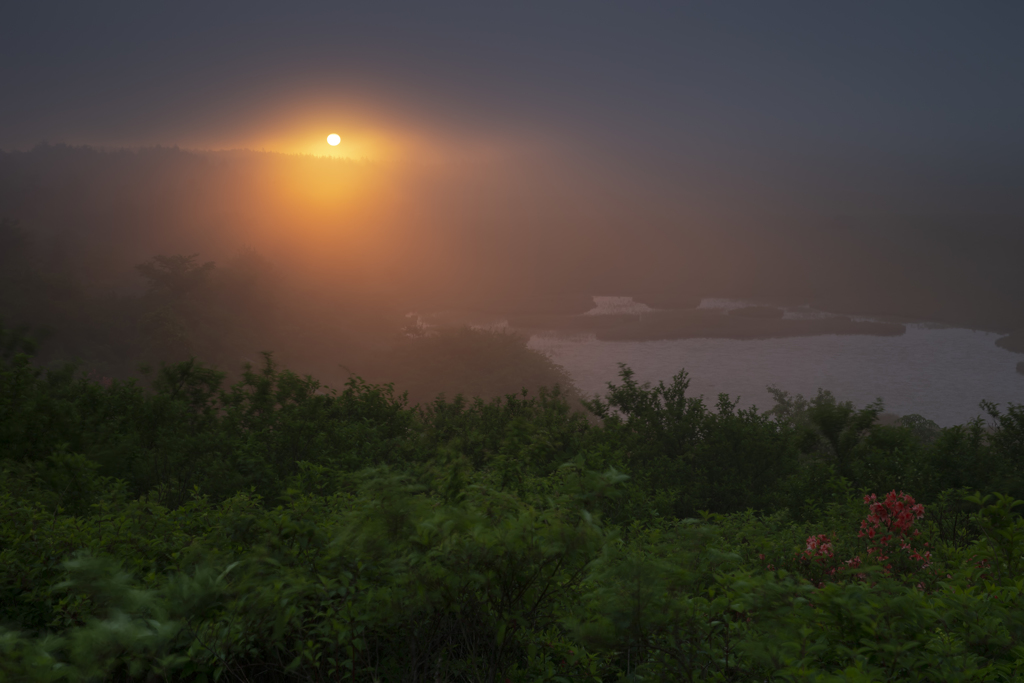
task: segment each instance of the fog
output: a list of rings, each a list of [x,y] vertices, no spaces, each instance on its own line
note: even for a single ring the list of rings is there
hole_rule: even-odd
[[[840,677],[856,668],[867,681],[917,679],[916,672],[1020,670],[1021,583],[1024,486],[1024,2],[740,0],[694,2],[407,0],[295,3],[248,0],[104,3],[31,1],[0,8],[0,680],[74,680],[330,680],[613,680],[765,680]],[[861,627],[875,616],[889,624],[876,643]]]
[[[385,380],[399,362],[380,355],[411,345],[408,312],[453,326],[510,320],[551,320],[587,311],[593,296],[629,296],[658,310],[691,309],[708,296],[877,317],[888,326],[923,320],[1013,335],[1006,344],[1022,347],[1024,205],[1020,9],[865,5],[851,8],[745,3],[699,6],[490,7],[456,2],[419,6],[281,8],[252,2],[244,8],[139,7],[114,13],[25,5],[3,22],[0,68],[0,190],[5,288],[0,318],[47,333],[40,360],[80,357],[103,376],[132,374],[139,365],[195,355],[228,370],[268,349],[291,368],[319,373],[335,384],[354,373]],[[674,312],[618,338],[696,333]],[[205,284],[179,297],[136,268],[147,263],[167,277],[196,277]],[[746,338],[783,323],[730,321],[727,328]],[[337,148],[325,144],[330,131],[343,140]]]
[[[73,261],[78,275],[96,287],[128,293],[141,287],[133,266],[157,254],[198,254],[201,260],[223,263],[242,249],[253,249],[297,286],[338,296],[357,306],[380,306],[398,311],[461,308],[505,312],[580,311],[591,295],[629,295],[660,309],[685,307],[696,298],[716,296],[813,305],[827,310],[923,319],[1008,333],[1024,324],[1019,302],[1024,291],[1018,256],[1024,243],[1024,199],[1015,191],[1024,181],[1009,169],[991,169],[988,185],[929,169],[905,180],[903,194],[890,189],[889,178],[859,179],[851,172],[805,182],[794,173],[759,187],[743,177],[647,178],[554,153],[438,164],[372,162],[246,151],[208,152],[160,148],[108,151],[58,145],[0,154],[0,214],[31,234],[42,259]]]

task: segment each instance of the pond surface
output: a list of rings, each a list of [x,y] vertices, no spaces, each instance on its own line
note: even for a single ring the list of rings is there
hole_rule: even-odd
[[[772,385],[796,395],[813,396],[819,388],[828,389],[840,400],[851,400],[859,408],[881,397],[886,411],[900,415],[918,413],[944,426],[963,423],[983,413],[978,404],[983,399],[999,403],[1024,403],[1024,376],[1015,371],[1023,357],[995,346],[996,334],[965,329],[909,324],[903,336],[833,335],[757,340],[711,339],[707,338],[658,341],[598,341],[592,336],[533,335],[528,346],[544,352],[568,371],[584,395],[604,394],[608,381],[618,382],[618,363],[628,364],[641,382],[666,380],[684,367],[691,377],[689,396],[702,395],[712,404],[721,392],[740,399],[740,406],[767,410],[774,404],[765,387]],[[622,310],[625,301],[607,302],[607,309]]]

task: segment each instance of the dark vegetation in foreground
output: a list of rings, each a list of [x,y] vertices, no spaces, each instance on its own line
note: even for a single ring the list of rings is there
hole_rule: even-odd
[[[1024,497],[1024,407],[985,405],[989,418],[944,430],[918,415],[880,426],[878,404],[859,409],[824,392],[809,400],[777,392],[772,411],[739,410],[725,395],[713,407],[687,395],[685,373],[666,385],[639,385],[626,367],[604,398],[588,403],[590,417],[573,410],[558,389],[485,401],[453,398],[411,406],[390,388],[353,378],[338,392],[278,367],[269,355],[228,384],[223,374],[193,360],[162,366],[148,388],[132,380],[97,381],[72,367],[44,370],[32,363],[27,339],[4,331],[0,387],[0,671],[2,680],[373,681],[767,681],[1014,681],[1024,669],[1024,526],[1013,499]]]

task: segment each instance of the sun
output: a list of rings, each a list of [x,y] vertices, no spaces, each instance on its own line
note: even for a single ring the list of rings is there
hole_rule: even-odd
[[[336,146],[340,143],[341,139],[339,135],[331,133],[333,134],[328,135],[327,140],[328,144],[332,146]]]

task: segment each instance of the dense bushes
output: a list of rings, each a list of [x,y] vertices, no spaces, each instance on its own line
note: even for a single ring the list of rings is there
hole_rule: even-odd
[[[828,577],[797,545],[805,531],[777,518],[744,514],[613,529],[586,512],[597,498],[614,495],[616,475],[597,476],[569,465],[548,479],[549,495],[517,496],[482,478],[463,487],[455,502],[444,503],[445,479],[417,484],[386,469],[363,474],[328,496],[294,490],[285,504],[270,509],[248,493],[215,504],[200,496],[174,510],[114,492],[85,521],[24,509],[7,498],[4,509],[21,512],[18,520],[5,516],[4,583],[22,579],[22,590],[4,595],[5,615],[22,621],[0,637],[5,673],[12,678],[80,680],[156,676],[175,679],[312,680],[614,680],[622,676],[643,680],[1011,680],[1024,662],[1024,601],[1015,568],[999,561],[1024,551],[1020,522],[985,513],[996,524],[970,548],[973,558],[940,547],[930,567],[910,576],[889,574],[866,559],[854,572]],[[854,544],[857,534],[841,528],[835,547]],[[11,539],[14,524],[33,531]],[[840,520],[845,512],[834,510],[824,523]]]
[[[193,361],[162,367],[148,389],[131,382],[95,382],[72,368],[43,372],[30,362],[26,341],[5,331],[0,383],[0,676],[7,680],[312,680],[587,681],[632,680],[1011,681],[1024,669],[1023,522],[1017,513],[1024,411],[987,405],[991,420],[943,430],[915,415],[881,427],[876,406],[858,410],[824,392],[809,400],[778,393],[773,411],[740,410],[725,396],[712,408],[686,394],[686,374],[656,388],[636,383],[630,370],[582,415],[556,390],[486,401],[456,397],[411,407],[390,388],[353,380],[337,392],[277,367],[269,356],[228,386],[222,374]]]

